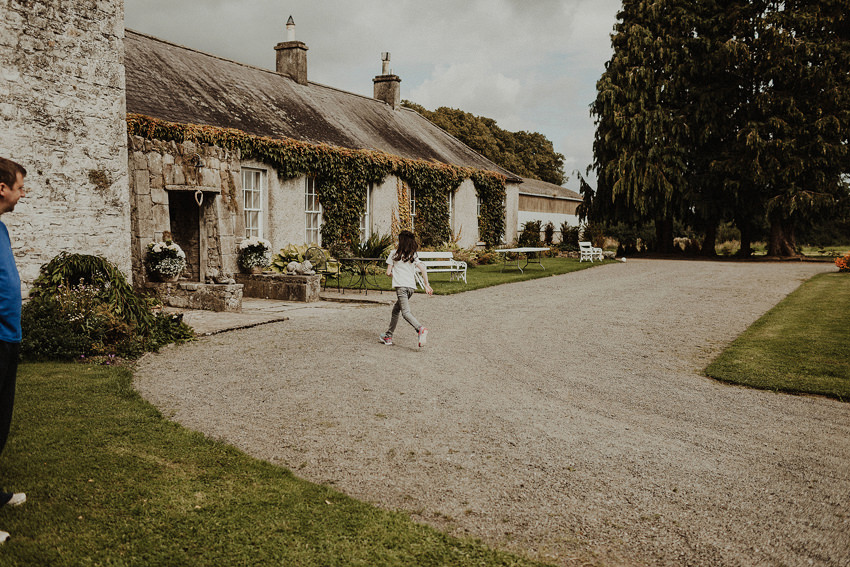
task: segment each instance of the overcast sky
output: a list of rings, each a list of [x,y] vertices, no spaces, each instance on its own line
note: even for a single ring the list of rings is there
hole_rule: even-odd
[[[286,40],[285,23],[291,14],[296,24],[296,39],[308,45],[308,80],[372,97],[372,78],[381,72],[381,52],[390,52],[392,72],[401,77],[401,96],[432,110],[444,105],[495,119],[501,128],[512,131],[524,130],[543,133],[565,157],[564,170],[572,179],[565,185],[577,191],[573,170],[584,170],[592,159],[593,123],[588,109],[595,96],[595,84],[611,54],[610,37],[621,0],[288,0],[125,0],[126,27],[221,57],[274,70],[276,43]]]

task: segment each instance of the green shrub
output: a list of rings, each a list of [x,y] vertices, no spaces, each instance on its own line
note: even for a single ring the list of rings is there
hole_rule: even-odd
[[[352,245],[352,252],[355,257],[368,258],[382,258],[386,257],[394,242],[393,238],[391,234],[380,235],[376,232],[369,236],[365,242],[361,242],[357,244]]]
[[[561,225],[560,229],[561,233],[561,241],[559,244],[559,249],[563,251],[578,251],[578,245],[580,233],[580,228],[577,226],[572,226],[565,220]]]
[[[148,301],[134,291],[118,268],[103,257],[62,252],[47,263],[41,266],[40,273],[34,282],[29,294],[31,298],[56,295],[60,287],[68,288],[81,285],[92,285],[101,288],[103,301],[109,305],[111,311],[132,325],[139,327],[138,332],[146,333],[153,320],[153,316]]]
[[[91,346],[88,337],[80,334],[73,323],[64,317],[58,301],[53,296],[41,296],[29,300],[23,305],[22,316],[23,338],[21,344],[21,355],[24,360],[34,361],[51,360],[69,360],[78,358],[88,352]]]
[[[542,221],[537,220],[535,221],[529,221],[524,224],[520,235],[518,239],[518,245],[521,247],[536,247],[541,245],[540,236]]]
[[[554,224],[550,221],[543,227],[544,237],[544,242],[546,246],[552,246],[554,241],[554,233],[555,229]]]
[[[603,226],[600,223],[590,222],[584,226],[582,233],[582,241],[590,241],[594,247],[602,247],[604,243],[605,237]]]
[[[193,337],[192,329],[182,322],[182,318],[153,313],[151,300],[138,294],[128,286],[121,272],[105,259],[98,257],[63,253],[44,265],[22,310],[22,355],[25,360],[67,360],[95,357],[110,357],[135,358],[148,351],[157,350],[165,344],[187,340]]]

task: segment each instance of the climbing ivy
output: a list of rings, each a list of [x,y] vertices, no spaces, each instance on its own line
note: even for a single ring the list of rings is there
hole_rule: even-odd
[[[412,160],[372,150],[354,150],[322,144],[312,144],[291,139],[275,139],[253,135],[234,129],[169,122],[137,114],[127,114],[128,134],[150,139],[180,142],[189,141],[221,147],[230,151],[238,151],[242,159],[254,159],[275,168],[282,180],[308,175],[316,176],[318,197],[323,209],[322,239],[325,246],[356,243],[359,239],[359,217],[364,212],[366,191],[370,183],[378,183],[391,174],[407,183],[416,195],[416,231],[422,245],[435,245],[447,241],[451,236],[448,211],[448,195],[455,192],[465,178],[471,178],[482,201],[479,230],[482,240],[491,245],[499,242],[504,232],[504,215],[505,177],[493,172],[449,165],[434,161]]]
[[[479,238],[486,243],[488,248],[492,247],[501,242],[506,230],[505,217],[506,213],[505,206],[506,193],[505,186],[505,178],[498,174],[487,171],[479,170],[472,173],[471,178],[475,186],[477,194],[480,200],[479,231]]]

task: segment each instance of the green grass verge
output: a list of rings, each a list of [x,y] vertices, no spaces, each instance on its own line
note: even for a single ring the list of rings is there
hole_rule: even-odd
[[[787,392],[824,395],[844,401],[850,401],[850,324],[850,275],[836,272],[819,275],[806,282],[750,327],[705,370],[706,375],[724,381],[764,389]]]
[[[304,566],[445,565],[539,565],[533,562],[489,549],[474,541],[459,540],[413,522],[404,514],[384,511],[347,497],[330,488],[300,480],[284,469],[250,457],[235,449],[169,422],[132,389],[129,369],[73,364],[25,364],[20,367],[13,431],[0,464],[0,477],[7,488],[28,492],[25,506],[0,509],[0,528],[12,533],[12,540],[0,547],[0,566],[280,565]]]
[[[498,285],[558,275],[580,270],[603,264],[615,262],[615,260],[608,260],[592,262],[581,262],[577,259],[558,257],[542,258],[543,268],[533,262],[521,272],[516,268],[516,262],[508,262],[503,270],[503,263],[471,267],[467,271],[467,283],[460,281],[450,281],[450,273],[435,273],[429,274],[429,280],[436,295],[448,295]],[[381,289],[387,291],[392,291],[391,279],[385,276],[385,267],[371,279],[376,281],[378,285],[369,284],[368,289]],[[336,287],[336,282],[335,278],[330,278],[326,289],[332,289]],[[343,276],[343,288],[349,279]],[[525,261],[521,260],[520,267],[524,266]]]

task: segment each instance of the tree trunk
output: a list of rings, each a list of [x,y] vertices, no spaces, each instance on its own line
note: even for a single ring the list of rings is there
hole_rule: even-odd
[[[716,244],[718,229],[717,223],[710,223],[706,229],[704,239],[702,244],[701,253],[702,256],[711,257],[716,256]]]
[[[775,218],[771,218],[770,236],[770,240],[768,252],[768,256],[790,257],[797,256],[793,222],[789,219]]]
[[[673,252],[673,223],[672,219],[667,218],[662,220],[656,220],[655,226],[656,228],[656,252],[665,254],[669,254]]]
[[[740,248],[736,255],[745,258],[752,256],[752,227],[748,224],[739,227],[741,235]]]

